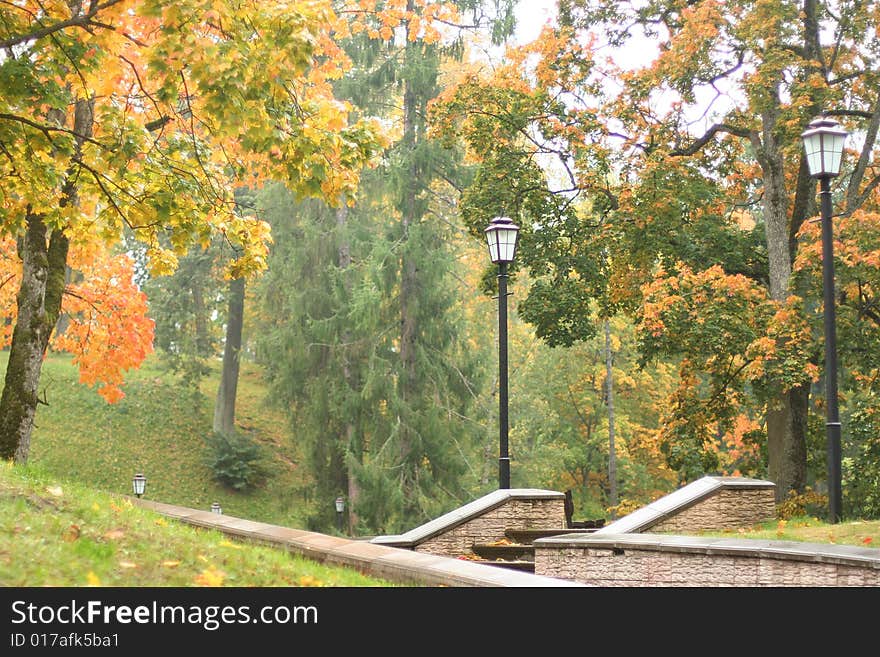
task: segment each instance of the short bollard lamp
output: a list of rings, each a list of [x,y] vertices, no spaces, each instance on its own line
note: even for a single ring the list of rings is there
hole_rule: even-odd
[[[343,514],[345,506],[345,502],[344,497],[340,496],[335,499],[335,507],[337,515],[337,520],[339,532],[343,532]]]
[[[820,206],[822,241],[824,312],[827,458],[829,502],[829,519],[832,524],[837,523],[842,516],[841,453],[841,428],[838,405],[836,314],[836,301],[834,275],[833,236],[833,212],[830,180],[840,174],[844,143],[848,133],[835,121],[825,115],[811,122],[802,136],[806,158],[811,177],[820,180]]]
[[[497,217],[491,221],[490,226],[485,229],[491,261],[499,266],[498,280],[499,284],[499,342],[499,461],[499,489],[510,489],[510,462],[508,450],[508,371],[507,326],[507,295],[508,265],[513,261],[516,250],[519,228],[512,220],[506,217]]]
[[[213,502],[211,505],[211,512],[217,514],[222,514],[222,510],[221,505],[217,502]]]
[[[133,478],[132,482],[134,494],[139,498],[143,495],[145,491],[146,481],[146,477],[141,473],[137,473]]]

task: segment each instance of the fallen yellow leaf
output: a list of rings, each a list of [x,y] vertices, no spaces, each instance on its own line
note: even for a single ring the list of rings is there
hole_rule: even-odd
[[[95,501],[92,506],[92,510],[96,511],[97,512],[101,510],[101,508]]]
[[[90,571],[87,575],[87,586],[100,586],[101,584],[100,580],[94,573]]]
[[[320,587],[325,585],[321,580],[309,575],[300,577],[299,581],[299,585],[305,587]]]
[[[154,521],[155,524],[161,526],[167,526],[167,523],[164,518],[159,518],[155,520]]]
[[[232,548],[238,550],[242,549],[242,546],[238,545],[235,544],[225,539],[220,541],[219,545],[223,547],[227,547]]]
[[[178,560],[166,560],[162,562],[162,566],[164,567],[173,568],[179,566],[181,562]]]
[[[214,587],[221,586],[225,577],[225,573],[214,568],[210,567],[197,576],[194,581],[198,585],[203,586]]]

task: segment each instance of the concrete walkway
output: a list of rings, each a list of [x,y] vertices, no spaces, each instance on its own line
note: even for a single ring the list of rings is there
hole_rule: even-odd
[[[398,583],[432,586],[467,587],[580,587],[584,585],[567,580],[541,576],[483,564],[375,544],[366,541],[349,539],[242,519],[231,516],[166,504],[149,500],[131,498],[132,503],[190,525],[212,529],[237,538],[275,546],[318,562],[349,567],[371,576]]]

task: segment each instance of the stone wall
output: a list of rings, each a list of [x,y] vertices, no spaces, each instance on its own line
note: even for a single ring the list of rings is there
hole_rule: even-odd
[[[775,516],[775,496],[773,488],[757,489],[733,489],[723,489],[691,506],[686,508],[650,527],[650,532],[669,532],[688,533],[746,527],[758,524]]]
[[[542,539],[536,542],[535,574],[566,579],[589,585],[612,587],[849,587],[880,586],[880,550],[850,546],[830,546],[810,544],[794,547],[790,543],[753,541],[754,547],[749,549],[749,540],[707,541],[702,544],[690,537],[688,546],[681,537],[652,537],[658,540],[652,545],[626,545],[621,536],[617,546],[575,545],[571,542],[558,541],[556,546],[543,545],[553,539]],[[664,545],[663,539],[673,539]]]
[[[476,543],[490,543],[505,538],[505,529],[554,529],[566,526],[564,499],[561,497],[556,499],[509,499],[501,505],[488,510],[484,513],[455,526],[414,546],[415,551],[454,557],[472,554],[471,547]]]

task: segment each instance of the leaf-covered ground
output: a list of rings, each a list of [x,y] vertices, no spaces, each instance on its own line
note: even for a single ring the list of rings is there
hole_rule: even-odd
[[[81,485],[61,480],[34,466],[14,466],[0,461],[0,587],[33,586],[332,586],[359,587],[388,586],[386,582],[365,576],[353,570],[321,565],[273,548],[234,541],[217,532],[186,526],[135,506],[124,496],[96,492]]]

